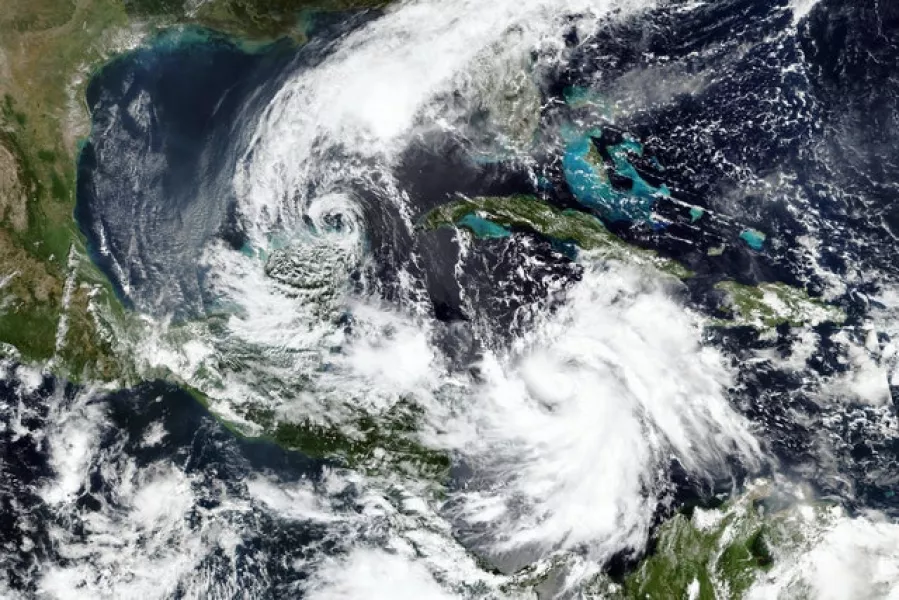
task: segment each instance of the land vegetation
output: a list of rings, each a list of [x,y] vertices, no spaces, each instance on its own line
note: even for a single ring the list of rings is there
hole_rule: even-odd
[[[52,365],[57,374],[72,380],[115,380],[127,385],[128,367],[118,360],[103,319],[128,318],[107,280],[89,259],[86,241],[73,218],[79,145],[90,132],[90,117],[84,98],[85,85],[96,68],[158,31],[175,25],[190,24],[213,28],[254,42],[286,37],[303,41],[303,16],[311,11],[380,8],[384,0],[7,0],[0,12],[0,354]],[[700,597],[737,597],[772,560],[765,543],[769,536],[765,523],[750,512],[750,518],[725,520],[713,529],[698,529],[684,515],[676,515],[660,532],[656,551],[619,587],[629,597],[679,597],[695,583]],[[414,437],[417,415],[413,407],[380,424],[361,417],[356,438],[313,423],[280,423],[267,411],[249,415],[275,443],[316,456],[336,458],[353,468],[368,468],[380,448],[413,471],[443,481],[451,464],[448,456],[418,446]],[[624,247],[597,219],[580,213],[558,211],[529,197],[464,199],[433,211],[422,224],[427,227],[459,226],[462,218],[472,214],[508,230],[536,233],[612,257],[635,257],[681,279],[691,275],[684,267],[650,253]],[[734,312],[745,320],[770,326],[780,322],[799,323],[807,298],[781,286],[760,290],[729,284],[721,289],[730,295]],[[764,308],[764,294],[778,299],[779,310]],[[714,594],[719,580],[728,584],[728,594]],[[740,534],[724,539],[731,528]],[[839,319],[826,311],[822,318]]]
[[[123,314],[120,305],[108,282],[88,258],[86,243],[73,217],[78,147],[90,132],[90,117],[83,95],[90,75],[117,54],[127,51],[157,31],[176,25],[195,25],[217,29],[249,41],[266,41],[284,37],[303,41],[303,17],[310,12],[380,7],[384,0],[30,0],[26,2],[6,2],[0,12],[0,341],[4,352],[29,361],[52,361],[57,371],[71,379],[116,379],[124,373],[112,354],[112,340],[100,333],[101,319]]]

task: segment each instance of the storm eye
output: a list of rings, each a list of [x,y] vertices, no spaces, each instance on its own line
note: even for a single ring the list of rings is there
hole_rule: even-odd
[[[339,233],[345,230],[344,216],[340,213],[328,213],[323,216],[323,220],[328,230]]]

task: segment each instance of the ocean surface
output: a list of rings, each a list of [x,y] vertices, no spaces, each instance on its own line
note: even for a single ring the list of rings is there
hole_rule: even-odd
[[[653,547],[653,535],[675,512],[719,508],[763,478],[781,493],[767,499],[773,512],[805,501],[840,508],[845,553],[821,543],[779,565],[756,597],[773,597],[801,579],[816,591],[828,589],[827,564],[837,573],[897,557],[888,535],[899,517],[896,348],[899,269],[894,257],[899,189],[899,13],[880,2],[729,0],[722,2],[432,2],[420,0],[385,10],[320,20],[306,45],[246,46],[208,31],[187,28],[166,32],[99,69],[86,90],[93,128],[79,158],[76,218],[97,263],[130,311],[150,322],[134,361],[204,392],[208,407],[172,383],[154,381],[120,392],[70,385],[9,361],[0,380],[6,453],[2,480],[5,586],[19,594],[176,597],[361,597],[373,588],[386,597],[501,597],[523,591],[515,577],[547,565],[569,565],[545,596],[573,594],[601,572],[620,582]],[[470,212],[449,227],[426,228],[429,211],[463,198],[516,196],[598,218],[617,240],[680,263],[694,274],[682,281],[577,250],[567,238],[501,223],[493,214]],[[397,457],[390,442],[355,466],[283,450],[252,414],[276,423],[314,422],[359,437],[358,422],[386,424],[410,404],[413,443],[448,457],[452,469],[435,484]],[[783,284],[842,311],[843,321],[728,326],[722,282]],[[873,597],[899,583],[896,575],[853,579],[847,593]]]

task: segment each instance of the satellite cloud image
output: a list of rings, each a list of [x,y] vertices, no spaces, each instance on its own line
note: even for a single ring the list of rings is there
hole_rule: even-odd
[[[0,0],[0,599],[611,600],[899,600],[899,0]]]

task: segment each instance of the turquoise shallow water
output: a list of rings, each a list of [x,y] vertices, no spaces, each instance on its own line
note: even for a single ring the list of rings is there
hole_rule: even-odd
[[[186,27],[164,31],[140,47],[109,62],[93,74],[86,90],[86,101],[91,113],[92,129],[79,154],[75,218],[87,241],[91,258],[109,278],[124,304],[148,311],[175,312],[180,316],[197,315],[202,309],[200,256],[207,241],[218,235],[239,249],[244,243],[231,210],[234,202],[230,184],[246,127],[277,88],[278,79],[291,68],[299,51],[286,42],[254,47],[204,29]]]
[[[753,229],[746,229],[741,232],[739,237],[751,248],[754,250],[759,251],[763,249],[766,237],[765,234]]]
[[[690,210],[691,222],[695,222],[701,219],[705,212],[702,208],[698,207],[692,207]]]
[[[457,221],[457,225],[467,228],[478,238],[501,238],[510,236],[511,232],[507,229],[482,217],[470,213],[465,215]]]
[[[612,185],[607,167],[592,159],[591,154],[598,154],[594,147],[594,139],[602,139],[602,131],[596,129],[580,132],[569,126],[563,128],[562,135],[565,145],[562,165],[565,179],[578,202],[597,211],[605,218],[612,221],[630,221],[652,223],[652,207],[660,197],[670,197],[670,191],[666,185],[655,187],[642,177],[628,159],[630,152],[642,156],[643,146],[634,140],[626,140],[618,144],[605,147],[611,157],[612,169],[616,175],[630,180],[630,189],[621,190]]]

